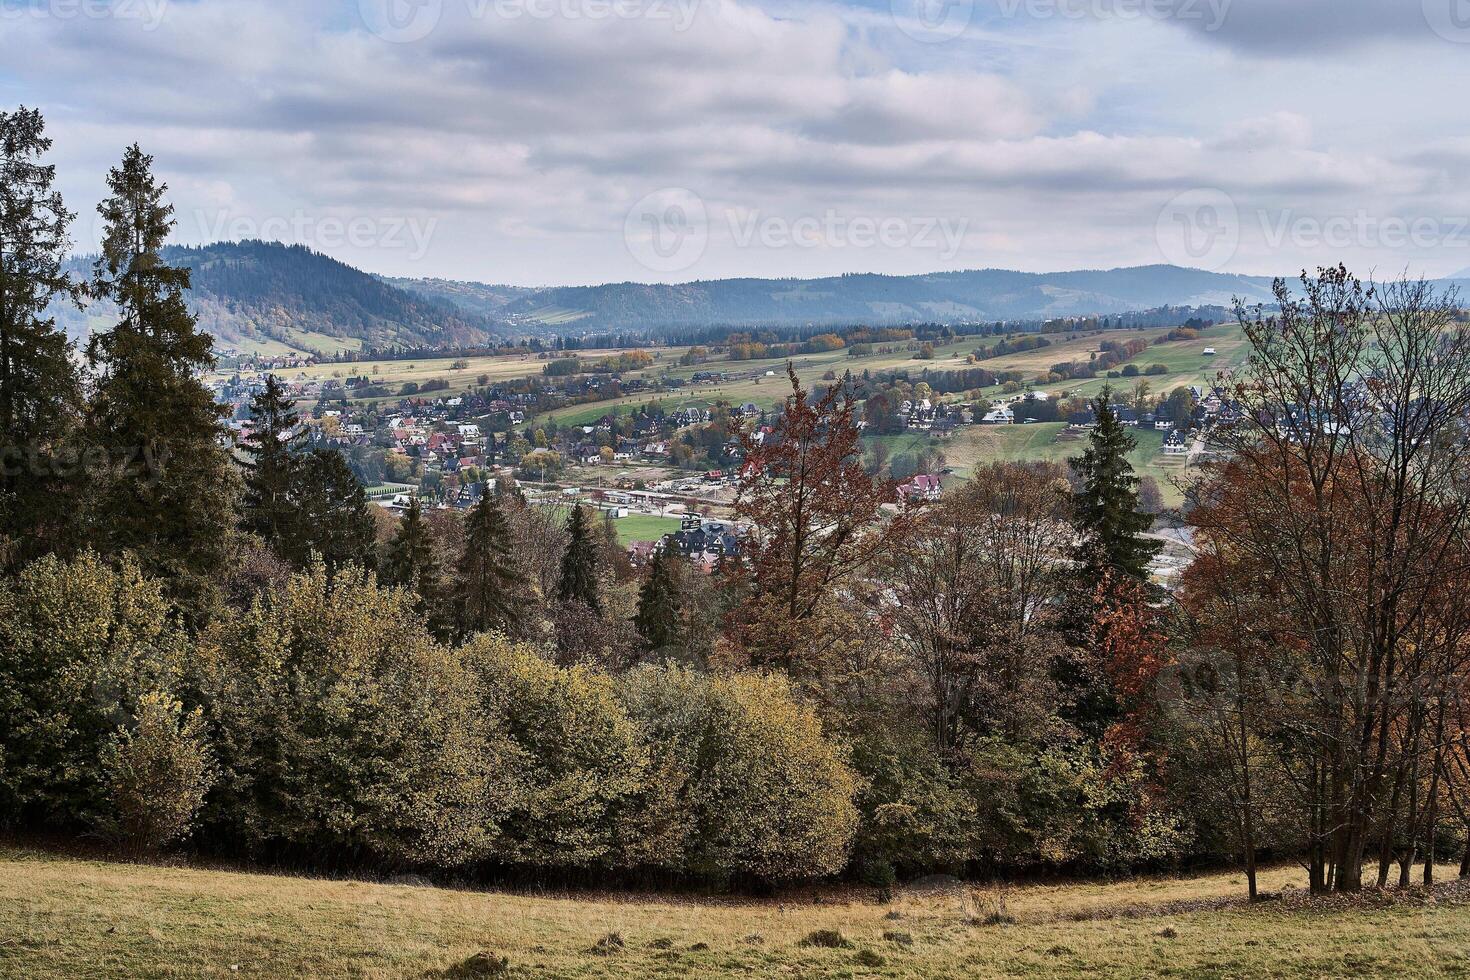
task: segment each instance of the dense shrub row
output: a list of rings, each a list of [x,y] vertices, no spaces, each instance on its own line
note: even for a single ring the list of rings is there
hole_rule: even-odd
[[[350,569],[330,581],[321,569],[300,575],[212,626],[194,643],[176,627],[159,587],[126,564],[114,567],[88,555],[70,563],[47,557],[0,588],[0,804],[8,824],[110,832],[147,844],[166,844],[196,818],[198,839],[217,848],[267,857],[305,857],[433,869],[484,867],[550,872],[652,870],[713,880],[785,881],[843,870],[858,823],[856,778],[811,711],[796,702],[785,680],[753,675],[709,676],[674,667],[647,667],[616,677],[582,667],[559,667],[497,636],[482,636],[457,649],[436,643],[425,630],[410,592],[380,587],[370,575]]]

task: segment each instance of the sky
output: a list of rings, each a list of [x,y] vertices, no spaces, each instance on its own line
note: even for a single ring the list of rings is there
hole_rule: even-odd
[[[1343,262],[1361,275],[1450,275],[1470,265],[1470,0],[347,0],[0,0],[0,108],[41,108],[81,252],[100,240],[94,208],[125,145],[139,141],[170,188],[183,244],[256,237],[302,243],[376,274],[534,285],[1006,268],[1041,272],[1167,263],[1264,276]]]

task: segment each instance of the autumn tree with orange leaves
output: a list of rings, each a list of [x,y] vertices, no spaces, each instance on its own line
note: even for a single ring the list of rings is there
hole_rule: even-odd
[[[1156,686],[1160,674],[1173,662],[1162,612],[1151,604],[1148,586],[1120,573],[1108,573],[1095,591],[1092,647],[1114,707],[1114,719],[1102,735],[1102,746],[1112,768],[1119,769],[1146,753],[1147,728],[1154,714]]]
[[[792,391],[773,430],[763,436],[747,432],[743,438],[746,459],[735,507],[737,518],[746,529],[736,591],[743,597],[731,613],[733,632],[751,663],[764,667],[781,667],[799,675],[814,670],[828,641],[822,607],[838,598],[896,537],[894,521],[883,519],[882,506],[896,500],[895,485],[866,473],[855,414],[856,404],[850,384],[839,383],[814,400],[801,385],[793,368],[787,367]]]

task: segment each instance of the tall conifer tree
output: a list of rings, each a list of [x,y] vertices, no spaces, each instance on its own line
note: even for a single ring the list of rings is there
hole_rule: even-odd
[[[89,437],[108,454],[113,472],[99,485],[94,508],[94,535],[105,550],[135,552],[148,572],[170,579],[182,596],[198,595],[229,555],[228,530],[233,526],[238,480],[222,443],[224,413],[200,378],[215,363],[212,338],[200,330],[184,299],[191,282],[189,268],[169,266],[161,252],[175,223],[166,188],[152,174],[152,159],[134,144],[107,177],[111,194],[99,207],[106,231],[93,281],[93,293],[117,306],[118,322],[111,329],[93,336],[86,353],[98,376],[94,398],[89,408]]]
[[[293,480],[293,448],[298,438],[297,429],[299,418],[279,379],[273,375],[267,375],[264,389],[253,399],[250,408],[254,427],[242,450],[247,458],[242,505],[244,527],[279,549],[290,531],[287,525],[291,517],[290,496]]]
[[[523,617],[528,597],[528,587],[513,558],[511,530],[496,494],[486,493],[466,520],[464,550],[457,571],[459,627],[463,635],[494,630],[514,636]]]
[[[318,449],[295,457],[290,468],[290,483],[283,509],[285,513],[281,551],[282,557],[304,569],[314,556],[321,559],[329,579],[334,579],[343,566],[349,563],[371,569],[375,564],[376,527],[363,486],[339,452]]]
[[[1069,461],[1083,484],[1075,496],[1075,510],[1081,537],[1076,553],[1089,582],[1096,583],[1110,570],[1116,570],[1137,579],[1147,579],[1149,564],[1158,553],[1160,545],[1141,536],[1151,528],[1153,518],[1139,509],[1138,492],[1139,482],[1127,457],[1137,445],[1110,405],[1111,390],[1105,388],[1092,405],[1097,420],[1084,455]]]
[[[675,563],[678,559],[668,547],[654,553],[641,593],[634,623],[646,650],[653,652],[667,649],[676,645],[681,636],[681,598]]]
[[[574,509],[568,524],[569,541],[563,556],[558,592],[558,597],[563,603],[576,601],[585,604],[594,611],[601,612],[601,606],[597,577],[597,544],[583,508],[579,504]]]
[[[422,611],[431,612],[436,609],[439,595],[439,567],[435,552],[432,532],[424,518],[420,501],[414,496],[409,510],[387,548],[383,565],[384,577],[389,584],[412,589],[420,596]]]
[[[78,376],[67,338],[45,311],[55,299],[77,300],[80,290],[63,269],[71,243],[67,230],[74,217],[54,187],[55,167],[38,162],[51,147],[40,111],[23,108],[0,114],[0,566],[8,557],[21,561],[54,545],[58,519],[72,512],[57,499],[64,486],[53,453],[75,420],[80,401]]]

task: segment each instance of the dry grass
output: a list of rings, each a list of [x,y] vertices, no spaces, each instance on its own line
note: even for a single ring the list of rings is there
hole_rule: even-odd
[[[505,975],[511,977],[883,977],[916,978],[1015,976],[1463,976],[1470,972],[1470,908],[1457,898],[1317,907],[1296,900],[1244,906],[1239,875],[1142,879],[1114,884],[1032,885],[1006,889],[1005,906],[1015,925],[984,925],[974,911],[995,899],[987,888],[904,891],[892,905],[876,905],[862,889],[809,892],[768,901],[679,899],[659,896],[529,895],[295,878],[234,872],[102,863],[12,848],[0,852],[0,975],[35,977],[295,976],[358,977]],[[1278,890],[1301,882],[1300,872],[1279,868],[1266,874],[1265,887]],[[802,942],[824,929],[839,933],[849,947]]]

